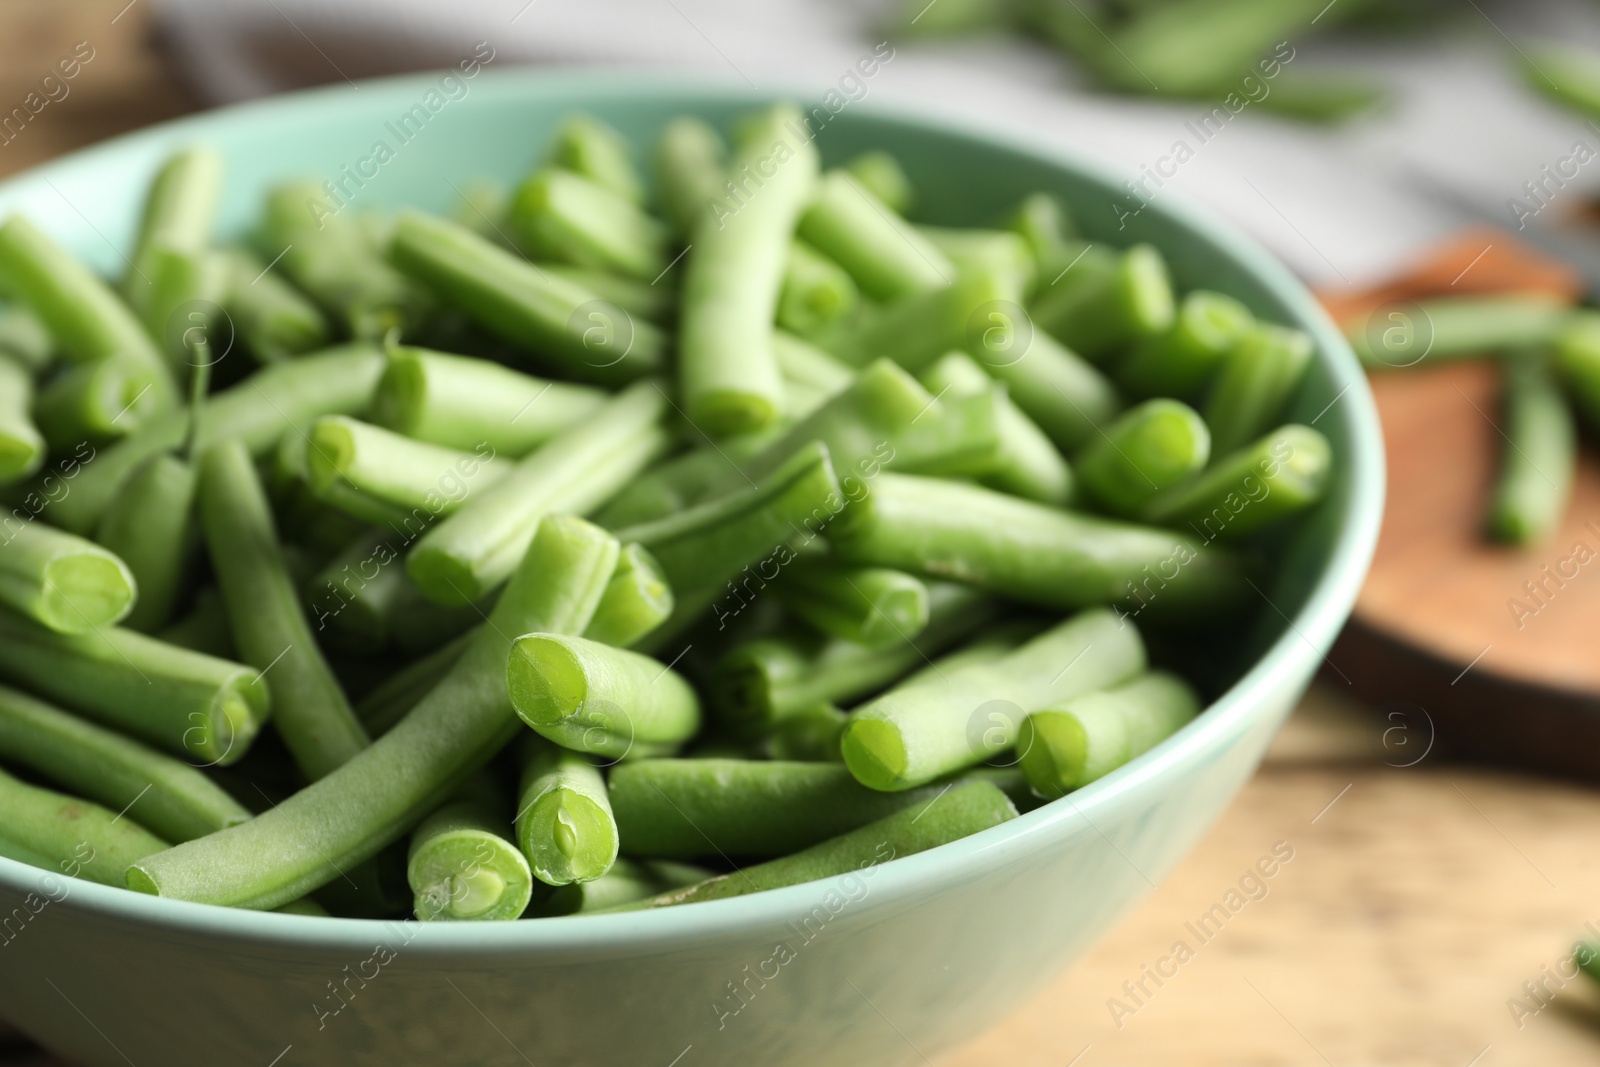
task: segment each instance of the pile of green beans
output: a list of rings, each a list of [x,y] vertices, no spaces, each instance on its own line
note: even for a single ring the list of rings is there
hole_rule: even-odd
[[[259,226],[220,245],[212,226],[224,161],[205,146],[184,147],[155,176],[127,275],[113,287],[20,217],[1,222],[0,427],[0,483],[19,505],[0,521],[0,856],[172,899],[307,914],[497,922],[687,904],[839,875],[982,831],[1117,770],[1192,720],[1203,698],[1146,647],[1145,633],[1247,628],[1266,566],[1330,484],[1332,448],[1314,428],[1287,422],[1311,358],[1310,340],[1218,292],[1177,292],[1160,249],[1083,240],[1062,203],[1041,191],[986,228],[954,229],[914,219],[915,181],[887,152],[826,160],[798,108],[781,104],[724,133],[693,117],[666,124],[645,172],[627,139],[592,116],[572,116],[514,189],[470,182],[469,225],[404,208],[391,219],[333,212],[310,180],[270,189]],[[166,320],[208,300],[207,330],[232,325],[239,355]]]

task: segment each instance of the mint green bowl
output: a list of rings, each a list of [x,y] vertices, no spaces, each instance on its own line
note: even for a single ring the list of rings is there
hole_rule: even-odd
[[[1164,197],[1116,231],[1117,176],[1051,144],[1010,142],[932,118],[910,117],[852,104],[824,127],[817,142],[830,162],[876,146],[894,152],[917,182],[924,218],[952,224],[983,224],[1036,188],[1062,195],[1092,237],[1158,244],[1182,286],[1227,290],[1268,318],[1304,327],[1317,339],[1317,362],[1292,411],[1330,436],[1339,468],[1330,497],[1297,533],[1254,629],[1241,631],[1238,679],[1198,720],[1150,753],[1077,793],[986,832],[854,878],[655,912],[498,924],[385,923],[254,913],[163,900],[79,882],[65,895],[42,871],[0,859],[0,1014],[68,1061],[95,1066],[507,1064],[784,1065],[917,1063],[993,1025],[1104,933],[1188,852],[1246,780],[1347,617],[1373,550],[1384,492],[1380,432],[1370,394],[1354,357],[1305,289],[1267,254],[1208,216]],[[395,152],[355,196],[355,205],[409,204],[444,211],[465,178],[511,179],[527,170],[556,121],[579,108],[617,125],[642,148],[669,117],[691,111],[719,124],[771,99],[767,94],[652,75],[482,73],[464,98],[449,102],[406,144],[387,125],[424,98],[433,75],[301,93],[161,125],[67,157],[0,185],[0,214],[20,209],[101,269],[120,271],[146,181],[171,148],[198,139],[217,145],[231,164],[222,224],[231,231],[247,226],[267,185],[286,176],[359,167],[382,138]]]

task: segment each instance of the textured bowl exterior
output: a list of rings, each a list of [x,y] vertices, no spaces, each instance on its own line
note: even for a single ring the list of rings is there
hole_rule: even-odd
[[[849,104],[818,136],[825,160],[837,163],[870,146],[888,147],[917,178],[923,216],[949,224],[982,224],[1035,188],[1062,195],[1090,237],[1153,241],[1166,252],[1178,283],[1234,292],[1261,314],[1311,331],[1318,357],[1292,413],[1332,439],[1339,469],[1330,498],[1296,535],[1256,627],[1238,634],[1247,670],[1199,719],[1160,747],[1082,791],[966,840],[841,879],[664,911],[505,924],[384,923],[244,912],[173,902],[61,879],[0,858],[0,1012],[45,1047],[80,1065],[406,1065],[748,1064],[917,1063],[995,1023],[1105,932],[1186,854],[1245,782],[1347,616],[1372,553],[1384,494],[1380,434],[1369,390],[1345,344],[1301,285],[1257,247],[1167,195],[1119,225],[1120,180],[1054,146],[1016,143],[935,120]],[[203,139],[223,150],[231,169],[221,225],[242,231],[269,183],[296,174],[336,175],[343,164],[377,173],[352,197],[355,208],[405,202],[445,211],[465,174],[513,179],[535,162],[545,135],[568,112],[583,109],[617,125],[641,147],[670,116],[691,111],[718,123],[773,98],[755,90],[628,73],[482,73],[402,145],[387,126],[438,84],[437,76],[407,77],[297,94],[172,122],[77,153],[0,185],[0,213],[21,209],[99,268],[120,271],[147,178],[174,146]],[[361,164],[381,139],[393,150],[384,164]]]

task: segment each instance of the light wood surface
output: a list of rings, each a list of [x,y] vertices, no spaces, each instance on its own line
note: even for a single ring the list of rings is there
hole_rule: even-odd
[[[1560,963],[1587,920],[1600,929],[1600,794],[1593,789],[1442,762],[1436,752],[1413,767],[1397,768],[1417,752],[1383,740],[1387,721],[1347,704],[1338,679],[1315,693],[1276,742],[1268,763],[1192,855],[1100,945],[990,1033],[939,1059],[949,1067],[1140,1067],[1294,1067],[1298,1065],[1467,1067],[1471,1064],[1593,1064],[1600,1055],[1600,995],[1583,983],[1570,982],[1520,1028],[1506,1002]],[[65,151],[197,106],[159,60],[148,39],[147,4],[111,0],[7,0],[0,4],[0,102],[16,99],[78,40],[90,40],[97,53],[66,99],[50,107],[0,154],[0,173],[10,173]],[[1294,848],[1294,858],[1266,882],[1267,896],[1248,905],[1118,1027],[1106,1003],[1141,977],[1140,964],[1153,964],[1279,840]],[[49,1067],[52,1063],[0,1029],[0,1063]]]

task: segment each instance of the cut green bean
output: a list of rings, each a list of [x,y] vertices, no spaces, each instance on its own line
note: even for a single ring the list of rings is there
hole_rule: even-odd
[[[511,635],[530,632],[573,633],[586,628],[615,564],[619,546],[614,538],[583,520],[554,515],[544,520],[515,576],[455,667],[397,726],[347,764],[249,822],[143,860],[129,875],[129,888],[174,898],[269,909],[305,894],[396,840],[523,730],[503,686]]]
[[[958,270],[985,270],[994,272],[1004,278],[1020,292],[1031,292],[1037,287],[1039,265],[1031,247],[1020,234],[1004,230],[919,226],[918,231],[953,263]]]
[[[277,362],[322,348],[329,342],[328,324],[318,307],[251,252],[235,246],[219,253],[226,278],[223,305],[237,333],[256,360],[264,364]]]
[[[405,512],[422,509],[434,516],[452,515],[473,497],[487,492],[510,473],[511,464],[496,458],[493,448],[482,441],[470,452],[421,442],[346,416],[324,416],[311,426],[306,468],[313,491],[322,497],[336,482]]]
[[[408,543],[427,529],[437,516],[421,504],[410,510],[362,491],[342,477],[325,478],[320,488],[313,484],[310,468],[311,443],[308,430],[307,435],[285,434],[272,458],[275,497],[285,502],[285,526],[303,532],[306,525],[329,513],[341,516],[357,529],[369,526],[383,526],[402,532]],[[437,502],[442,505],[447,499],[441,492]]]
[[[516,839],[535,876],[544,883],[557,886],[592,881],[605,875],[617,858],[620,836],[609,798],[607,785],[594,763],[582,753],[535,740],[526,745],[516,823]]]
[[[862,186],[893,212],[901,216],[907,215],[915,201],[915,190],[909,178],[894,156],[884,150],[870,150],[851,159],[843,168]]]
[[[283,560],[269,506],[245,447],[236,440],[205,451],[199,461],[198,509],[208,552],[227,606],[231,633],[244,661],[262,671],[271,671],[275,726],[302,772],[313,781],[324,776],[365,748],[369,741],[316,643]]]
[[[1091,440],[1075,459],[1075,470],[1084,493],[1110,514],[1127,517],[1138,515],[1147,503],[1160,492],[1181,483],[1204,468],[1209,457],[1211,437],[1204,420],[1193,409],[1176,400],[1154,398],[1129,410],[1104,430],[1103,436]]]
[[[711,872],[699,867],[670,861],[637,861],[619,857],[604,876],[589,882],[573,883],[554,889],[544,903],[536,905],[536,914],[541,917],[585,914],[635,902],[702,881],[712,876]]]
[[[997,434],[999,447],[992,465],[977,477],[981,483],[1010,494],[1047,504],[1064,505],[1073,498],[1074,478],[1071,468],[1046,434],[1005,395],[996,401],[998,408]],[[966,396],[979,395],[995,388],[993,379],[967,354],[958,351],[947,354],[924,372],[920,380],[929,390],[939,395]]]
[[[814,197],[799,221],[799,235],[850,273],[865,296],[881,301],[891,301],[951,284],[957,272],[949,257],[922,233],[902,219],[847,171],[833,169],[822,176]]]
[[[670,438],[661,424],[668,407],[667,398],[655,381],[642,381],[617,396],[586,421],[571,428],[523,459],[495,485],[473,496],[455,514],[433,527],[420,539],[408,557],[408,572],[426,596],[442,605],[475,601],[497,587],[511,574],[526,551],[541,516],[551,512],[586,513],[600,506],[666,450]]]
[[[1178,621],[1200,615],[1213,619],[1217,612],[1249,602],[1253,596],[1241,560],[1225,552],[1201,547],[1169,531],[1060,511],[977,487],[885,472],[873,482],[866,520],[828,532],[842,561],[883,566],[965,582],[1021,601],[1060,609],[1112,603],[1143,603],[1148,592],[1157,615]]]
[[[1254,317],[1242,303],[1223,294],[1198,289],[1185,296],[1168,331],[1136,344],[1117,365],[1118,382],[1132,394],[1141,397],[1166,396],[1188,398],[1198,391],[1227,359],[1230,353],[1255,325]]]
[[[516,240],[532,257],[617,273],[648,282],[658,278],[670,264],[667,227],[627,197],[570,171],[552,167],[532,176],[517,189],[509,209],[508,222]]]
[[[94,803],[26,784],[0,770],[0,806],[7,814],[0,828],[0,855],[50,871],[121,888],[126,868],[139,859],[169,846],[138,824]]]
[[[351,336],[359,340],[379,340],[392,329],[413,329],[429,310],[426,298],[405,276],[387,264],[360,225],[339,215],[320,186],[309,181],[283,184],[267,192],[260,247],[287,276]]]
[[[193,447],[198,450],[224,440],[241,439],[253,455],[262,455],[277,445],[281,437],[303,434],[317,417],[327,414],[357,414],[366,408],[383,366],[382,353],[370,345],[349,345],[266,368],[237,385],[210,395],[200,412]],[[52,505],[51,521],[75,533],[91,531],[126,479],[150,457],[182,447],[188,432],[188,418],[176,416],[155,420],[127,438],[101,450],[75,475],[71,493]]]
[[[915,641],[876,651],[852,642],[825,639],[809,634],[787,634],[748,641],[723,656],[713,669],[707,685],[708,697],[722,724],[740,737],[757,737],[789,717],[822,703],[846,703],[880,690],[927,662],[926,655],[937,655],[995,617],[998,604],[971,588],[937,581],[929,584],[929,622]]]
[[[1123,251],[1110,271],[1087,274],[1085,282],[1069,286],[1045,284],[1030,306],[1035,324],[1078,353],[1098,363],[1133,344],[1168,331],[1175,315],[1175,299],[1164,259],[1153,246],[1140,244]]]
[[[697,733],[701,719],[699,699],[691,685],[678,673],[648,656],[576,636],[529,633],[514,640],[507,670],[507,687],[518,716],[539,735],[565,748],[612,759],[637,758],[670,753]]]
[[[166,624],[183,589],[198,545],[198,531],[193,508],[196,484],[195,469],[187,462],[167,453],[152,458],[129,478],[102,517],[96,529],[96,540],[124,562],[134,578],[139,595],[122,625],[147,634]]]
[[[166,411],[178,406],[178,391],[162,353],[135,316],[110,287],[25,218],[14,214],[0,226],[0,276],[6,290],[38,316],[69,361],[86,364],[114,356],[131,360],[144,369],[154,383],[151,390],[159,410]]]
[[[162,414],[154,388],[155,379],[146,367],[133,360],[115,356],[70,367],[41,389],[33,406],[33,419],[54,451],[66,451],[79,442],[99,443],[133,433],[151,419]]]
[[[237,661],[238,654],[228,630],[229,625],[225,606],[220,592],[215,585],[205,585],[197,591],[187,614],[159,630],[153,636],[163,642],[220,659]]]
[[[425,603],[408,578],[401,560],[403,540],[388,528],[365,531],[351,542],[302,586],[302,598],[320,642],[351,655],[376,655],[395,643],[395,623],[401,613]]]
[[[752,866],[632,905],[622,906],[626,909],[669,906],[721,899],[834,877],[870,878],[875,865],[943,845],[1016,818],[1016,809],[1004,793],[988,782],[976,781],[953,786],[938,802],[919,808],[912,806],[795,854]]]
[[[717,437],[753,431],[775,422],[783,410],[782,382],[772,350],[772,329],[793,232],[817,180],[818,154],[795,107],[781,104],[762,115],[737,148],[730,169],[735,190],[732,209],[722,202],[702,214],[695,227],[684,276],[679,337],[679,371],[683,403],[691,421]]]
[[[1284,408],[1303,378],[1314,356],[1311,338],[1302,331],[1269,324],[1258,324],[1239,341],[1224,363],[1208,395],[1203,411],[1216,455],[1223,455],[1236,450],[1276,426]]]
[[[1201,706],[1192,689],[1177,676],[1161,671],[1147,673],[1119,687],[1088,693],[1030,712],[1022,722],[1017,742],[1021,766],[1033,791],[1054,799],[1106,775],[1149,750],[1196,716]]]
[[[727,856],[766,858],[790,854],[884,817],[907,806],[928,804],[939,790],[910,793],[886,793],[864,787],[842,764],[728,759],[655,759],[623,764],[612,769],[609,780],[610,797],[625,854],[640,858],[703,859]]]
[[[726,489],[730,469],[754,457],[770,445],[780,432],[770,430],[725,440],[712,447],[708,446],[678,455],[659,463],[624,487],[599,514],[598,521],[606,527],[616,529],[651,521],[676,513]]]
[[[25,306],[12,305],[0,308],[0,354],[23,367],[37,378],[53,366],[57,352],[56,342],[39,316]]]
[[[855,282],[848,272],[805,242],[798,239],[792,242],[788,253],[776,315],[777,325],[803,336],[811,336],[849,317],[859,305],[860,295]]]
[[[1575,314],[1557,336],[1551,348],[1552,363],[1576,408],[1593,425],[1600,426],[1600,313],[1580,312]]]
[[[1037,264],[1036,287],[1048,286],[1059,281],[1083,256],[1088,244],[1077,236],[1070,214],[1057,197],[1042,192],[1030,194],[1022,199],[1008,221],[1009,228],[1025,240]]]
[[[0,676],[96,721],[152,743],[166,751],[209,764],[232,764],[244,755],[271,708],[266,682],[249,667],[167,644],[126,629],[107,627],[81,635],[60,635],[8,611],[0,610]]]
[[[582,636],[589,640],[622,648],[630,646],[665,622],[671,615],[674,602],[672,592],[658,564],[646,549],[636,544],[623,545],[616,568],[593,618]]]
[[[592,417],[604,403],[606,396],[592,387],[540,379],[485,360],[410,347],[391,348],[387,366],[372,401],[372,422],[416,440],[466,451],[487,446],[492,453],[514,459],[521,457],[565,430]]]
[[[710,211],[712,203],[722,196],[726,164],[726,146],[714,129],[698,118],[687,116],[672,120],[663,130],[657,144],[654,161],[657,183],[663,208],[681,237],[689,240],[701,215]]]
[[[1219,459],[1192,481],[1165,491],[1148,502],[1143,517],[1146,521],[1187,528],[1205,542],[1242,538],[1289,515],[1305,510],[1321,499],[1331,477],[1332,451],[1327,439],[1312,428],[1292,424],[1280,428],[1244,448]]]
[[[725,496],[672,516],[619,531],[619,537],[642,544],[658,562],[676,601],[671,618],[641,643],[646,651],[663,647],[710,607],[721,629],[748,605],[740,591],[754,595],[753,582],[763,589],[795,555],[788,543],[797,538],[814,538],[847,510],[847,501],[824,446],[815,443],[795,454],[788,463],[761,480],[760,486]]]
[[[8,764],[24,767],[95,802],[123,811],[143,826],[173,842],[187,841],[247,820],[252,814],[196,768],[112,731],[83,720],[15,690],[0,685],[0,755]]]
[[[823,703],[802,709],[778,721],[763,744],[763,753],[771,760],[842,763],[841,743],[843,730],[849,717],[835,705]]]
[[[928,622],[928,591],[924,583],[911,575],[887,568],[846,566],[826,557],[801,557],[788,566],[774,589],[780,601],[800,618],[826,635],[880,649],[914,639]]]
[[[677,316],[677,290],[668,284],[655,284],[608,271],[552,262],[541,262],[538,267],[543,272],[582,287],[630,315],[654,324],[671,323]]]
[[[1004,753],[1014,743],[1023,715],[1078,695],[1114,686],[1138,674],[1145,666],[1145,650],[1137,630],[1111,610],[1095,609],[1079,613],[999,660],[945,672],[945,685],[923,684],[897,687],[855,711],[841,741],[844,759],[852,774],[865,786],[884,791],[906,790]]]
[[[146,196],[134,250],[121,286],[130,305],[142,314],[154,297],[154,281],[160,269],[156,264],[164,249],[197,254],[210,245],[222,188],[224,165],[220,154],[207,146],[191,146],[172,154],[156,174]]]
[[[820,348],[781,329],[774,332],[773,347],[782,376],[788,385],[802,385],[830,397],[848,387],[855,374],[855,369],[844,364]]]
[[[553,369],[583,380],[612,384],[628,382],[663,369],[668,340],[654,324],[636,318],[582,286],[552,274],[468,230],[437,217],[408,210],[399,215],[389,254],[400,270],[428,287],[493,333],[543,359]]]
[[[1576,459],[1577,435],[1572,414],[1548,367],[1540,359],[1526,358],[1510,362],[1506,369],[1504,408],[1504,446],[1499,475],[1487,513],[1487,530],[1494,540],[1517,545],[1530,545],[1545,540],[1555,532],[1565,514],[1571,494]]]
[[[134,575],[119,557],[99,545],[36,520],[11,527],[0,547],[0,603],[59,634],[81,634],[115,624],[129,613],[137,594]]]
[[[519,919],[531,899],[533,879],[527,862],[515,844],[505,838],[511,829],[509,822],[498,817],[493,808],[473,799],[449,803],[424,820],[412,834],[407,861],[407,880],[413,892],[416,918],[423,921],[492,921]]]
[[[1249,73],[1260,59],[1289,40],[1298,40],[1325,11],[1315,2],[1272,0],[1212,0],[1200,3],[1181,3],[1146,6],[1115,31],[1109,48],[1099,46],[1104,37],[1090,39],[1096,47],[1095,76],[1106,85],[1128,92],[1201,97],[1225,94],[1239,84],[1241,72]],[[1143,72],[1147,71],[1161,71],[1159,90]]]
[[[474,631],[463,634],[404,667],[366,695],[355,707],[355,713],[370,736],[377,738],[387,733],[450,672],[473,638]]]
[[[1347,325],[1346,336],[1361,362],[1374,369],[1411,367],[1427,360],[1435,362],[1532,348],[1552,343],[1576,312],[1561,301],[1546,296],[1517,294],[1513,295],[1443,297],[1401,305],[1384,305],[1363,321]]]
[[[565,119],[553,135],[550,162],[580,175],[635,204],[643,200],[643,183],[633,162],[627,142],[614,128],[591,116],[580,114]]]
[[[190,250],[158,244],[150,249],[146,271],[149,281],[140,314],[147,330],[158,342],[179,381],[188,377],[197,363],[191,347],[200,341],[219,346],[232,343],[232,329],[221,329],[222,303],[227,297],[229,270],[226,260],[208,249]],[[225,348],[210,356],[214,360],[226,355]]]
[[[0,486],[12,484],[32,476],[44,462],[47,450],[45,438],[30,413],[33,403],[34,387],[27,369],[0,353]]]
[[[1591,48],[1585,45],[1524,40],[1518,48],[1526,85],[1551,100],[1587,118],[1600,117],[1600,67]]]

